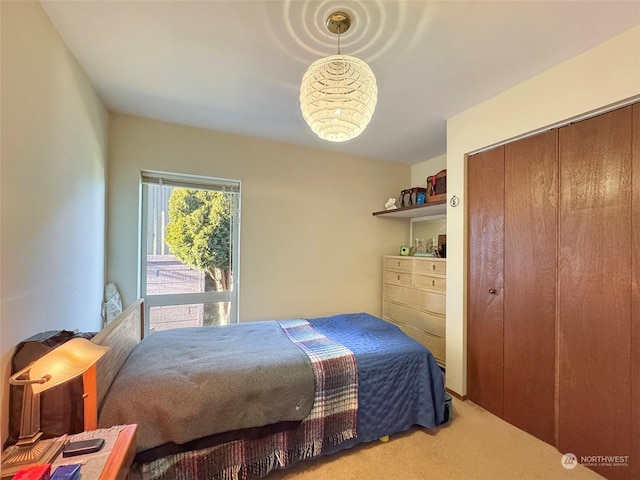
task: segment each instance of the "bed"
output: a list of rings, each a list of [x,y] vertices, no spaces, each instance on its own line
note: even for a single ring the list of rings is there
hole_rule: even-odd
[[[126,310],[91,341],[112,348],[85,377],[85,429],[130,423],[138,423],[138,450],[136,459],[145,480],[184,479],[245,479],[258,478],[302,460],[336,452],[364,442],[370,442],[417,426],[432,429],[443,423],[445,407],[443,375],[433,356],[426,348],[403,333],[396,326],[365,313],[336,315],[322,318],[259,322],[152,333],[141,342],[143,305],[140,300]]]

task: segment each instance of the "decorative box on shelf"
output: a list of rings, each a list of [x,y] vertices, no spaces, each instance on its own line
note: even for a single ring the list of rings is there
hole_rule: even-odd
[[[401,191],[400,200],[400,207],[407,207],[426,203],[426,199],[427,189],[420,187],[414,187],[409,189],[403,190]]]
[[[446,198],[446,169],[432,176],[427,177],[427,196],[426,201],[428,203],[445,200]]]

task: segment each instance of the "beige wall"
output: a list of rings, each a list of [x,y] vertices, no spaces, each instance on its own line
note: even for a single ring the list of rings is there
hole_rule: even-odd
[[[100,329],[100,313],[104,278],[106,153],[108,113],[75,60],[70,54],[38,2],[19,2],[1,1],[0,5],[1,19],[1,81],[0,246],[0,332],[2,420],[2,441],[7,437],[8,381],[11,357],[16,343],[38,332],[63,328],[90,331]]]
[[[408,239],[407,223],[373,217],[371,212],[383,209],[387,198],[405,187],[410,178],[410,168],[406,166],[189,127],[185,127],[123,115],[113,115],[110,120],[108,279],[118,283],[126,305],[136,298],[137,284],[139,176],[141,170],[156,170],[242,180],[241,233],[240,317],[242,321],[263,319],[326,315],[334,313],[363,311],[381,315],[381,255],[397,253],[399,246]]]
[[[466,394],[466,324],[465,320],[466,254],[465,154],[501,142],[529,133],[640,95],[640,25],[515,87],[448,120],[447,127],[447,168],[448,196],[456,195],[462,200],[457,208],[447,207],[447,328],[446,333],[447,387],[461,394]]]
[[[427,160],[411,166],[411,187],[426,187],[426,181],[427,177],[434,175],[447,168],[447,156],[444,154]]]

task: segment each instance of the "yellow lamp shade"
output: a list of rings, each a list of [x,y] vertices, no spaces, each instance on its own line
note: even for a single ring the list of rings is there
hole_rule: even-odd
[[[64,383],[82,374],[92,366],[105,354],[109,347],[97,345],[84,338],[74,338],[57,347],[11,377],[9,382],[16,385],[24,385],[26,379],[19,378],[28,372],[29,383],[40,379],[42,383],[32,383],[33,394],[38,394],[46,390]]]

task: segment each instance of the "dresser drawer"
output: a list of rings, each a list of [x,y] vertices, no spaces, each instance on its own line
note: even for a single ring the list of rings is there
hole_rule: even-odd
[[[428,276],[424,275],[414,275],[413,280],[413,285],[419,288],[425,288],[439,291],[444,292],[446,291],[446,278]]]
[[[413,258],[384,257],[384,269],[401,270],[411,272],[413,269]]]
[[[397,271],[384,270],[383,274],[384,282],[389,283],[402,285],[406,285],[410,286],[413,282],[413,275],[410,273],[405,273]]]
[[[443,338],[432,336],[421,331],[411,326],[406,325],[394,322],[391,322],[396,324],[402,331],[425,346],[432,354],[440,366],[445,366],[446,362],[446,348],[445,339]]]
[[[414,273],[432,273],[440,275],[446,275],[446,261],[442,260],[433,260],[419,259],[415,261],[414,268]]]
[[[392,321],[408,325],[435,336],[445,338],[446,322],[444,317],[439,316],[387,301],[383,302],[383,316],[388,318]]]
[[[436,314],[445,315],[446,311],[446,298],[444,294],[419,290],[414,288],[389,284],[384,284],[383,291],[384,300],[387,300],[415,308],[428,311]]]

